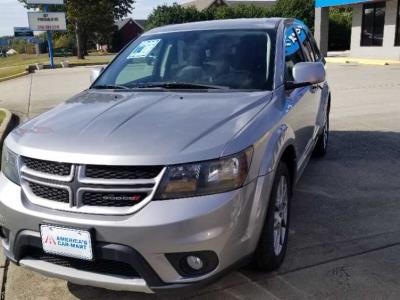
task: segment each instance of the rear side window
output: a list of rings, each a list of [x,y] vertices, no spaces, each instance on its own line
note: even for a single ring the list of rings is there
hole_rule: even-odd
[[[305,61],[301,46],[300,46],[297,35],[293,27],[291,27],[286,30],[285,35],[285,62],[286,66],[285,71],[285,77],[286,81],[294,81],[293,74],[293,68],[297,63]]]

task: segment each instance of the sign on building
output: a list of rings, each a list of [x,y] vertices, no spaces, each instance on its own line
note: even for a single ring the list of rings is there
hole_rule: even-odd
[[[62,5],[64,4],[64,0],[27,0],[27,4],[36,5]]]
[[[66,16],[64,12],[28,12],[28,16],[29,24],[30,29],[34,31],[63,31],[67,29],[66,24]]]
[[[315,6],[318,7],[325,7],[336,6],[353,4],[376,1],[374,0],[316,0],[315,2]]]
[[[28,27],[14,27],[14,36],[17,37],[33,37],[34,35],[33,31]]]

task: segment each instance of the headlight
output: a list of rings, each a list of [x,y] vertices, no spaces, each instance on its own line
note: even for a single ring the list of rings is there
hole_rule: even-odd
[[[3,147],[2,154],[1,169],[4,175],[10,180],[15,183],[19,185],[20,183],[19,174],[18,159],[18,155],[9,150],[5,145]]]
[[[245,151],[235,155],[215,160],[171,166],[168,167],[163,177],[156,194],[154,198],[159,200],[198,196],[226,192],[239,188],[243,185],[247,177],[254,149],[250,148]]]

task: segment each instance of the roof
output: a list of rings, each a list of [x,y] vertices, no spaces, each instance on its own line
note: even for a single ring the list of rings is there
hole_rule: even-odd
[[[197,10],[201,11],[210,8],[213,4],[220,5],[226,5],[231,6],[243,4],[253,5],[260,6],[271,6],[275,4],[277,0],[191,0],[193,1],[186,2],[182,4],[180,4],[184,7],[189,7],[194,6]]]
[[[148,20],[142,19],[136,19],[134,20],[136,23],[137,24],[142,28],[146,27],[145,26],[145,22]]]
[[[126,19],[118,20],[115,23],[115,24],[118,28],[118,30],[120,30],[127,24],[131,21],[133,22],[142,29],[144,29],[144,24],[146,20],[135,20],[131,18],[124,18]]]
[[[231,6],[244,4],[251,5],[268,7],[269,6],[273,6],[276,2],[276,0],[237,0],[227,0],[226,3]]]
[[[227,4],[225,0],[195,0],[193,1],[186,2],[182,4],[181,5],[181,6],[186,7],[194,7],[198,10],[201,11],[209,8],[214,4],[218,4],[227,5]]]
[[[171,32],[184,31],[213,30],[236,29],[274,29],[285,19],[281,18],[250,18],[248,19],[238,19],[218,20],[197,22],[180,24],[169,25],[153,29],[145,33],[146,35]]]

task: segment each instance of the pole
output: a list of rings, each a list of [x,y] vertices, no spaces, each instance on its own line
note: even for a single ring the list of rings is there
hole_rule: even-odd
[[[48,46],[49,50],[50,61],[50,65],[52,69],[55,67],[54,64],[54,56],[53,52],[52,37],[52,33],[51,31],[47,31]],[[48,5],[44,5],[44,11],[47,12],[48,12]]]

